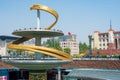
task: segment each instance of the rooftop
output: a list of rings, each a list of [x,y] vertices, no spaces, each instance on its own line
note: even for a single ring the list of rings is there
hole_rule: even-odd
[[[14,40],[19,38],[20,37],[14,36],[4,35],[0,35],[0,39],[3,40]]]
[[[14,68],[14,66],[6,64],[0,60],[0,68]]]

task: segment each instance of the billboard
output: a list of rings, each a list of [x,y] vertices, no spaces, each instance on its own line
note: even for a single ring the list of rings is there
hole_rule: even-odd
[[[0,80],[9,80],[9,76],[8,69],[0,69]]]

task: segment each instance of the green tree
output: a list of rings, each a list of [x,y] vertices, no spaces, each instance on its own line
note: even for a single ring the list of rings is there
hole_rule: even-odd
[[[23,50],[15,50],[15,55],[18,55],[23,57],[24,55],[25,57],[25,51]]]
[[[56,49],[62,51],[62,46],[61,48],[60,43],[58,39],[57,39],[51,38],[53,39],[48,39],[46,42],[46,44],[48,47]],[[45,44],[45,43],[44,42],[44,44]]]
[[[64,52],[69,53],[69,55],[71,51],[70,48],[64,48]]]
[[[86,43],[81,43],[80,41],[79,46],[80,51],[78,52],[83,53],[90,48],[89,47]]]

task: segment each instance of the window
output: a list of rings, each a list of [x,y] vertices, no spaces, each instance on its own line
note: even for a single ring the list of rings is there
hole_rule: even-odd
[[[105,36],[106,35],[103,35],[103,39]]]
[[[107,38],[107,43],[109,41]]]
[[[105,46],[105,44],[102,45]]]
[[[119,36],[116,34],[114,34],[114,36]]]
[[[106,34],[107,39],[108,38],[108,34]]]
[[[103,39],[103,42],[105,42],[105,39]]]
[[[102,38],[102,35],[98,36],[101,38]]]

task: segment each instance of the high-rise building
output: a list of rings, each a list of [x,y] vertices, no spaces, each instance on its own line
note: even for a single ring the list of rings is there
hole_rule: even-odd
[[[69,31],[68,35],[66,35],[59,37],[60,42],[60,46],[64,49],[65,48],[70,48],[71,52],[70,53],[71,55],[78,54],[79,54],[79,44],[76,40],[76,35],[75,34],[71,34]]]

